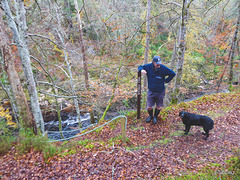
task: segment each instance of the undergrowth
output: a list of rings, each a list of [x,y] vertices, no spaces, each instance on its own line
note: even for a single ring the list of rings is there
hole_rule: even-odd
[[[240,155],[232,157],[227,161],[227,166],[224,167],[218,164],[211,164],[202,169],[200,172],[192,173],[193,172],[184,173],[180,173],[176,176],[172,176],[165,179],[173,180],[171,179],[178,180],[190,180],[188,179],[195,180],[206,180],[204,179],[211,180],[239,180],[240,178]]]
[[[17,129],[17,124],[12,121],[12,118],[10,114],[8,109],[5,110],[1,105],[0,108],[0,148],[0,155],[2,155],[8,152],[11,148],[16,139],[16,136],[15,136]]]

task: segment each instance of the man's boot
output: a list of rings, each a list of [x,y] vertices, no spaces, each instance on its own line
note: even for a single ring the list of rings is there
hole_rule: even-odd
[[[156,124],[157,122],[157,118],[161,110],[158,110],[156,107],[155,110],[153,120],[153,124]]]
[[[153,117],[153,109],[149,110],[148,111],[149,116],[146,120],[146,123],[149,123]]]

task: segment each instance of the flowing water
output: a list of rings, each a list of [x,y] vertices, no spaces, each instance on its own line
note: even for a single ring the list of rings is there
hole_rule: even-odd
[[[54,140],[58,140],[66,138],[72,137],[79,133],[83,130],[87,129],[87,128],[92,126],[89,113],[87,113],[83,115],[82,114],[80,119],[81,119],[82,128],[80,130],[79,125],[79,123],[76,116],[68,115],[68,117],[66,120],[62,121],[62,135],[64,136],[61,136],[61,134],[59,130],[59,121],[53,121],[47,122],[44,124],[46,133],[47,133],[48,138]]]

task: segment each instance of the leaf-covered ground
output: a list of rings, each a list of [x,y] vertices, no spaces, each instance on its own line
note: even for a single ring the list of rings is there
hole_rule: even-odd
[[[100,131],[90,133],[78,140],[90,139],[87,144],[80,144],[74,153],[68,151],[59,156],[44,160],[42,153],[32,152],[22,155],[17,155],[14,149],[3,157],[0,157],[0,179],[92,179],[157,179],[173,175],[181,175],[191,172],[196,173],[205,167],[213,164],[221,166],[225,166],[228,159],[232,156],[236,155],[240,148],[240,93],[224,94],[219,94],[205,96],[197,100],[166,108],[162,112],[156,125],[145,123],[147,113],[142,113],[142,118],[138,120],[133,116],[128,116],[127,131],[128,142],[124,144],[118,138],[112,139],[121,135],[120,123],[113,123],[105,127]],[[210,136],[207,141],[203,140],[202,128],[198,127],[193,127],[187,136],[182,133],[184,128],[178,115],[181,110],[210,116],[214,121],[214,129],[210,132]],[[70,141],[77,141],[75,139]]]

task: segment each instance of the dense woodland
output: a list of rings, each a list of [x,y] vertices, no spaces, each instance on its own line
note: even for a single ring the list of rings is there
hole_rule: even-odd
[[[56,118],[59,122],[59,130],[61,131],[62,112],[75,113],[81,129],[80,115],[87,112],[101,124],[111,117],[119,114],[128,116],[131,130],[127,131],[127,143],[122,141],[114,154],[124,156],[118,163],[125,163],[132,158],[140,157],[137,161],[144,163],[141,158],[151,159],[150,155],[154,148],[160,153],[184,145],[182,140],[176,135],[174,141],[179,146],[171,147],[166,143],[159,148],[155,147],[157,138],[170,137],[171,131],[180,129],[167,123],[175,123],[177,111],[183,109],[199,113],[209,114],[208,109],[214,109],[220,137],[221,127],[227,127],[222,122],[233,118],[235,124],[228,127],[239,130],[239,93],[240,71],[239,65],[240,61],[239,35],[240,17],[240,0],[178,0],[172,1],[162,0],[75,0],[53,1],[49,0],[0,0],[0,7],[0,103],[0,143],[1,147],[0,154],[11,153],[5,158],[8,163],[15,152],[28,152],[28,160],[37,152],[43,153],[35,156],[44,156],[43,161],[50,163],[49,158],[61,152],[62,156],[74,154],[77,150],[57,150],[48,144],[42,135],[45,131],[43,122],[50,118]],[[142,115],[140,120],[136,120],[137,92],[137,69],[139,65],[149,63],[155,55],[160,56],[164,65],[174,70],[176,75],[172,82],[166,85],[166,95],[161,118],[164,123],[155,127],[148,126],[144,128],[147,83],[145,76],[142,76]],[[90,175],[82,170],[81,176],[87,178],[142,178],[158,178],[167,174],[176,175],[175,171],[158,167],[148,172],[140,165],[135,165],[140,168],[138,173],[136,169],[127,172],[128,176],[124,176],[124,172],[118,169],[114,171],[117,165],[112,165],[108,174],[104,177],[105,165],[98,168],[98,172],[91,171]],[[79,139],[78,147],[82,153],[87,155],[85,161],[99,152],[109,151],[109,145],[114,152],[114,142],[120,142],[122,138],[113,140],[107,145],[101,142],[96,145],[96,135],[108,140],[116,131],[108,128],[88,136],[84,139]],[[232,155],[228,150],[223,148],[227,155],[215,162],[223,165],[226,159],[235,155],[235,151],[239,153],[239,134],[237,130],[235,135],[228,134],[230,138],[223,141],[234,149]],[[189,105],[182,102],[188,99],[194,99],[200,95],[216,93],[229,92],[230,99],[221,94],[203,99],[203,104],[199,103]],[[189,167],[184,166],[183,171],[195,169],[195,173],[200,169],[196,162]],[[3,170],[6,165],[0,168],[0,178],[13,177]],[[220,149],[221,139],[215,137],[213,141],[217,142],[211,150]],[[62,143],[56,144],[65,148],[76,147],[76,142],[63,146]],[[62,174],[54,175],[50,173],[48,177],[56,178],[65,176]],[[21,172],[23,177],[34,178],[27,172]],[[185,141],[190,141],[196,148],[199,144],[185,137]],[[151,131],[151,136],[147,139],[141,135]],[[232,164],[239,168],[239,156]],[[99,163],[100,159],[91,160],[90,164]],[[156,156],[155,164],[163,157]],[[180,164],[185,163],[190,160],[181,159]],[[135,152],[132,151],[134,146],[139,148]],[[231,137],[234,143],[228,144]],[[157,168],[162,172],[154,173]],[[161,128],[161,134],[155,135]],[[171,167],[178,169],[174,163]],[[126,150],[125,146],[133,148]],[[43,169],[49,169],[45,164]],[[217,152],[211,156],[216,157]],[[216,166],[211,170],[216,171]],[[142,140],[140,143],[136,137]],[[152,165],[147,163],[148,168]]]

